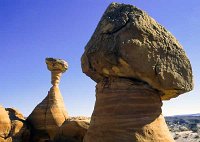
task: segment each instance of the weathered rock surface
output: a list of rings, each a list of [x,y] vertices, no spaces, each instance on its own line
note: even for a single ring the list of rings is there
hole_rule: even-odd
[[[0,138],[5,139],[9,137],[10,136],[8,136],[11,129],[11,121],[9,117],[8,112],[5,110],[6,109],[1,106],[0,107]]]
[[[82,57],[82,68],[84,73],[85,73],[97,82],[101,81],[104,77],[113,76],[131,78],[141,80],[146,82],[154,88],[163,92],[162,99],[167,100],[189,91],[193,89],[192,71],[190,63],[182,47],[174,36],[143,11],[131,5],[112,3],[106,10],[90,40],[86,46],[85,51]]]
[[[82,142],[84,137],[86,133],[88,128],[89,128],[89,121],[91,121],[87,118],[82,118],[84,117],[80,118],[79,117],[75,118],[72,118],[71,120],[71,118],[65,121],[65,123],[61,126],[57,135],[56,136],[54,141],[57,142]]]
[[[48,140],[53,140],[55,135],[58,131],[60,126],[67,120],[68,116],[68,114],[65,107],[63,99],[58,86],[59,84],[62,73],[66,71],[68,67],[67,62],[63,61],[65,60],[51,58],[47,58],[46,61],[47,66],[49,70],[50,70],[52,75],[51,74],[52,79],[51,82],[53,86],[52,86],[45,99],[39,104],[36,107],[26,120],[30,123],[34,132],[32,132],[35,140],[33,141]]]
[[[169,132],[166,124],[163,117],[161,108],[162,104],[159,92],[152,88],[148,85],[141,82],[135,82],[128,79],[122,79],[116,78],[102,81],[97,84],[96,89],[96,99],[95,108],[92,115],[90,126],[86,135],[84,139],[85,142],[93,142],[95,139],[95,142],[143,142],[173,142],[173,138]]]
[[[8,112],[10,120],[11,120],[11,129],[10,134],[14,141],[15,140],[20,140],[22,141],[24,137],[26,131],[27,132],[28,132],[27,127],[27,125],[25,123],[25,119],[23,115],[17,110],[13,108],[6,108],[7,113]]]
[[[192,71],[190,63],[182,47],[174,37],[163,27],[145,13],[134,6],[122,4],[112,3],[106,10],[97,27],[93,35],[85,48],[85,51],[81,59],[83,72],[97,82],[96,91],[96,101],[89,128],[84,138],[84,142],[170,142],[174,142],[174,141],[168,129],[163,117],[161,108],[162,104],[162,100],[168,100],[193,89]]]
[[[0,107],[0,142],[24,142],[22,141],[26,142],[24,140],[25,131],[26,132],[28,131],[27,127],[25,123],[25,120],[23,116],[20,112],[13,108],[6,108],[6,109],[1,106]]]

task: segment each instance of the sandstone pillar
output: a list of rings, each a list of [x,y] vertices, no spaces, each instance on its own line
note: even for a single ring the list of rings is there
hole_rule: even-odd
[[[54,136],[58,132],[59,128],[65,121],[68,117],[68,114],[66,110],[62,96],[60,92],[59,85],[61,75],[67,70],[68,66],[67,62],[64,61],[64,60],[52,58],[46,58],[46,63],[48,68],[51,72],[51,84],[53,85],[48,93],[48,94],[44,100],[39,104],[36,107],[26,120],[32,125],[36,134],[40,134],[39,138],[40,136],[40,138],[44,137],[44,139],[49,139],[53,140]],[[41,136],[42,134],[45,136]]]
[[[143,82],[138,82],[127,79],[119,78],[107,78],[97,84],[96,89],[96,99],[95,108],[92,115],[91,122],[90,126],[87,133],[85,137],[85,142],[141,142],[173,142],[173,138],[169,132],[163,116],[161,108],[162,102],[160,96],[162,93],[152,88],[147,84]]]
[[[85,48],[85,52],[82,56],[82,71],[97,83],[96,92],[96,101],[93,113],[91,119],[91,123],[87,133],[84,139],[84,142],[157,142],[172,142],[174,141],[167,127],[161,110],[162,100],[169,100],[193,89],[192,69],[189,61],[182,47],[172,34],[143,11],[133,6],[124,4],[111,3],[103,15],[94,33]]]

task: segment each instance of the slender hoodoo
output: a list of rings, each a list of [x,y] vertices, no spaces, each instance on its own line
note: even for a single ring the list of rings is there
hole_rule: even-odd
[[[107,9],[103,15],[94,33],[85,48],[85,52],[82,56],[82,68],[83,72],[97,82],[96,89],[96,101],[93,113],[91,119],[91,123],[84,139],[84,142],[157,142],[172,142],[174,141],[167,127],[162,114],[162,100],[169,100],[193,89],[192,71],[190,63],[182,47],[172,34],[143,11],[133,6],[124,4],[112,3]]]
[[[67,118],[68,120],[68,114],[66,110],[62,96],[59,89],[59,84],[62,73],[63,73],[68,69],[68,65],[66,61],[60,59],[50,58],[46,58],[46,61],[47,67],[51,72],[51,83],[53,86],[51,87],[49,92],[45,99],[39,104],[36,107],[26,120],[32,125],[32,126],[35,132],[36,138],[38,134],[40,138],[49,139],[53,140],[54,137],[58,131],[60,126],[64,123]],[[44,136],[40,135],[44,134]]]

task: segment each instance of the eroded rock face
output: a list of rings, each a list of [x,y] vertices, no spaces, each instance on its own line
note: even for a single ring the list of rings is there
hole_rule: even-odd
[[[24,136],[28,130],[27,127],[26,123],[25,125],[25,120],[22,114],[17,110],[13,108],[3,108],[1,105],[0,108],[0,142],[19,142],[17,141],[23,142],[27,142],[25,141],[24,140]]]
[[[172,34],[143,11],[131,5],[112,3],[106,10],[90,40],[86,46],[85,51],[82,57],[82,68],[84,73],[85,73],[97,82],[101,81],[103,78],[111,76],[136,79],[144,81],[154,88],[163,92],[162,99],[166,100],[192,90],[193,86],[191,65],[182,47]]]
[[[142,82],[138,82],[127,79],[119,78],[112,78],[108,79],[105,79],[97,84],[96,89],[96,99],[95,108],[92,115],[90,126],[86,135],[83,142],[93,142],[95,139],[95,142],[172,142],[174,141],[168,129],[163,117],[161,108],[162,102],[160,97],[160,93],[156,90],[151,88],[149,85]]]
[[[54,137],[58,131],[60,126],[63,124],[68,117],[68,114],[65,107],[63,99],[58,86],[59,84],[62,73],[66,71],[68,67],[67,62],[63,61],[65,60],[51,58],[47,58],[46,61],[47,66],[51,73],[52,81],[51,79],[52,86],[45,99],[39,104],[36,107],[26,120],[31,124],[31,125],[33,129],[34,141],[45,140],[53,140]]]
[[[10,136],[8,136],[11,129],[11,119],[10,121],[8,113],[1,105],[0,108],[0,138],[5,139],[8,137]]]
[[[13,141],[19,140],[20,141],[24,141],[24,135],[27,135],[24,133],[29,133],[28,130],[29,132],[27,125],[26,125],[24,116],[16,109],[12,108],[6,108],[7,113],[8,112],[10,120],[11,120],[11,127],[10,136],[12,137]]]
[[[60,128],[59,131],[56,136],[54,141],[57,142],[83,142],[83,139],[86,133],[88,128],[89,128],[89,120],[84,118],[78,118],[78,117],[74,119],[69,119],[66,121],[64,123]]]

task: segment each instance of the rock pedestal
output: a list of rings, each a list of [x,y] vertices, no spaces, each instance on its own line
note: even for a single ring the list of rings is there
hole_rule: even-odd
[[[127,79],[123,79],[117,78],[113,79],[109,78],[111,79],[106,79],[98,83],[96,87],[96,99],[95,108],[93,112],[91,121],[89,129],[85,137],[84,142],[140,142],[173,142],[173,138],[169,132],[163,116],[161,108],[162,104],[161,97],[160,99],[161,92],[151,88],[149,85],[142,82],[138,82]]]
[[[174,140],[170,134],[163,117],[161,108],[162,104],[162,100],[169,100],[193,89],[192,69],[189,61],[182,47],[172,34],[143,11],[133,6],[124,4],[112,3],[106,10],[101,19],[94,33],[85,48],[85,52],[82,56],[82,71],[97,83],[96,92],[96,101],[89,128],[83,142],[158,142],[173,142]]]
[[[39,135],[40,133],[40,138],[44,137],[44,139],[49,139],[53,140],[54,136],[58,132],[59,128],[65,121],[68,117],[68,114],[65,108],[64,102],[58,86],[59,84],[62,73],[66,71],[68,67],[67,62],[63,61],[65,60],[50,58],[46,58],[46,63],[48,68],[51,72],[51,82],[53,86],[52,86],[45,99],[39,104],[36,107],[26,120],[30,123],[34,130],[35,135]],[[42,133],[45,136],[41,136]]]
[[[56,87],[59,85],[61,76],[62,74],[62,72],[58,71],[52,71],[51,74],[51,84]]]

